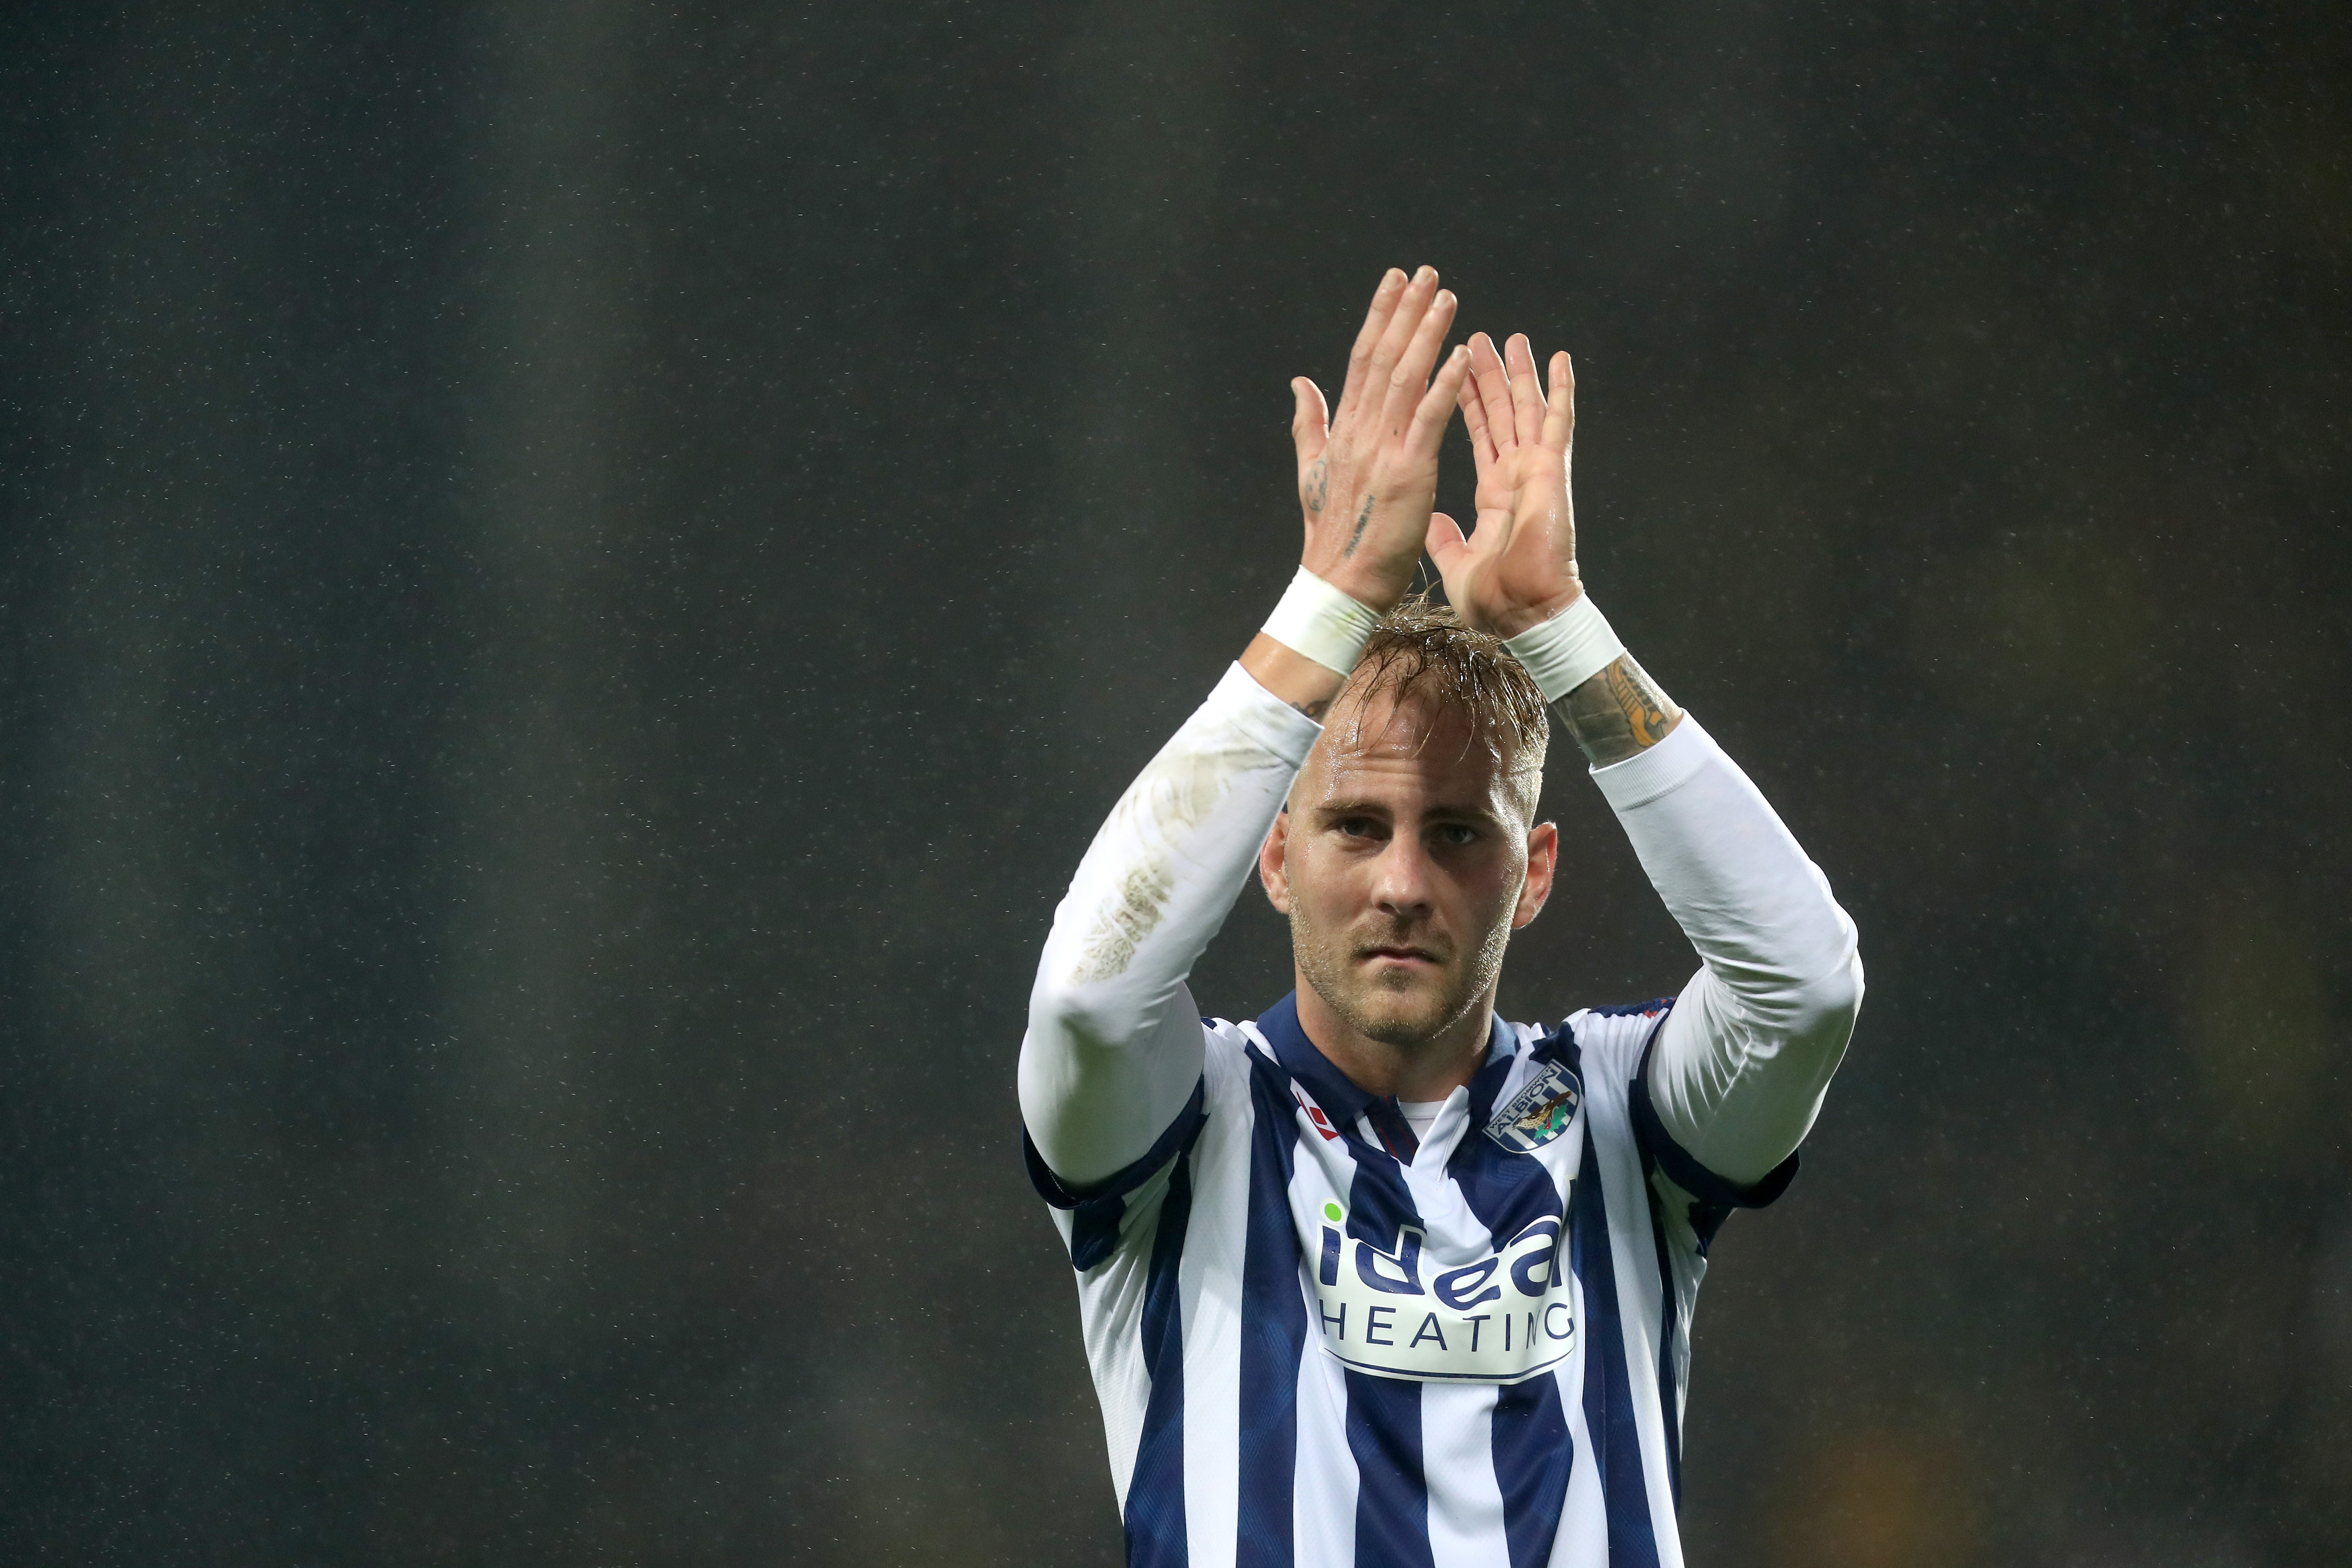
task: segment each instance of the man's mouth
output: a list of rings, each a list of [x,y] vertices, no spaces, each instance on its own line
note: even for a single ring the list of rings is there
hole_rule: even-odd
[[[1412,965],[1435,966],[1438,963],[1436,956],[1427,949],[1409,944],[1378,944],[1360,950],[1360,957],[1367,962],[1384,962]]]

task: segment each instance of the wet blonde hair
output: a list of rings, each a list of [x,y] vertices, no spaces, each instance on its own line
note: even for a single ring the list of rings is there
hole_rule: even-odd
[[[1416,592],[1382,616],[1331,711],[1335,717],[1343,703],[1353,703],[1360,713],[1373,698],[1387,694],[1401,710],[1408,703],[1462,715],[1470,723],[1466,745],[1488,751],[1500,763],[1528,822],[1534,822],[1549,735],[1549,710],[1533,679],[1496,637],[1467,626],[1450,605]]]

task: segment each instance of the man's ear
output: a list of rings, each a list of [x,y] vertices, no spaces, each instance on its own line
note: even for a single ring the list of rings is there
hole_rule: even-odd
[[[1286,916],[1291,912],[1290,897],[1286,872],[1286,839],[1289,814],[1286,806],[1276,817],[1261,846],[1258,867],[1262,883],[1271,904],[1276,910]]]
[[[1512,921],[1512,929],[1516,931],[1531,923],[1545,905],[1553,888],[1556,875],[1559,835],[1555,823],[1539,823],[1528,830],[1528,871]]]

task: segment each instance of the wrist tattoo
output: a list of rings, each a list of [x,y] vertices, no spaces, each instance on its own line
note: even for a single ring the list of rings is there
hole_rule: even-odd
[[[1332,699],[1328,698],[1306,701],[1294,701],[1289,703],[1295,710],[1311,720],[1320,723],[1331,706]]]
[[[1629,652],[1553,703],[1550,710],[1555,723],[1566,728],[1591,766],[1598,767],[1626,760],[1663,740],[1683,712],[1654,682]]]
[[[1375,503],[1375,498],[1368,493],[1356,520],[1353,531],[1348,543],[1343,552],[1343,559],[1351,558],[1364,533]]]

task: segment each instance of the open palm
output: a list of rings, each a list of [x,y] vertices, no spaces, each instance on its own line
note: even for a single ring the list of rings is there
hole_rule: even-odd
[[[1428,528],[1427,547],[1441,573],[1449,599],[1468,624],[1508,638],[1561,610],[1582,592],[1577,565],[1570,473],[1573,427],[1573,379],[1570,355],[1558,353],[1551,361],[1549,398],[1539,384],[1530,345],[1524,334],[1511,336],[1504,354],[1498,354],[1490,337],[1481,332],[1471,340],[1472,368],[1458,395],[1473,449],[1476,473],[1474,529],[1466,540],[1452,517],[1435,513]]]
[[[1418,567],[1434,498],[1442,436],[1468,374],[1469,352],[1459,346],[1440,364],[1437,357],[1457,306],[1433,268],[1423,267],[1409,279],[1397,268],[1384,276],[1356,341],[1337,413],[1328,416],[1323,395],[1309,378],[1296,378],[1294,428],[1305,535],[1301,563],[1307,570],[1379,612],[1403,597]]]

